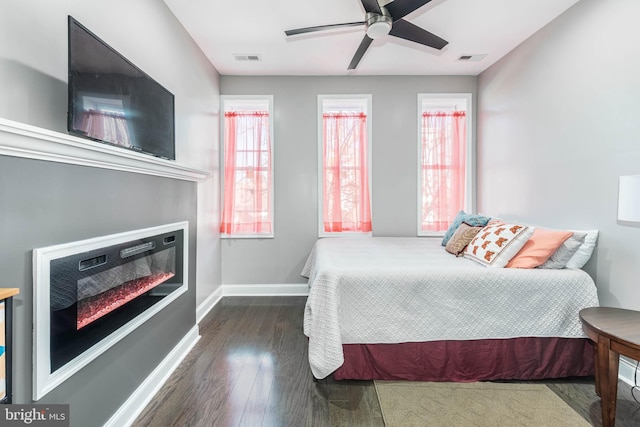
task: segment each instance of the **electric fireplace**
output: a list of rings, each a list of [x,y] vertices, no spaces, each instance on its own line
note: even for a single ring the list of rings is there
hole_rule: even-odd
[[[188,223],[182,222],[34,250],[34,401],[39,399],[136,328],[187,290],[187,257]]]

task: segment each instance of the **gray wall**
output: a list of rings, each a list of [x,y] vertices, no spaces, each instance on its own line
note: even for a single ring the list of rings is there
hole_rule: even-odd
[[[478,206],[480,211],[507,218],[519,219],[549,227],[601,230],[596,253],[586,268],[596,280],[602,305],[640,309],[638,278],[640,274],[640,250],[636,243],[640,237],[640,228],[620,225],[616,221],[618,176],[628,174],[640,174],[640,106],[640,67],[636,16],[640,16],[640,3],[636,0],[582,0],[479,76],[478,161],[479,180]]]
[[[190,290],[109,350],[40,400],[39,403],[70,403],[72,426],[84,427],[102,425],[153,370],[173,347],[195,325],[195,301],[196,193],[196,184],[190,182],[40,161],[0,156],[0,231],[4,244],[0,246],[0,268],[3,286],[20,288],[20,293],[15,299],[14,377],[15,403],[31,403],[32,359],[32,250],[36,248],[185,220],[190,223],[189,268]]]
[[[221,94],[228,95],[274,94],[275,235],[275,239],[225,239],[222,243],[222,284],[262,284],[305,283],[300,274],[307,255],[318,237],[317,166],[317,94],[372,94],[373,135],[372,139],[372,205],[373,233],[377,236],[416,236],[417,218],[417,94],[423,92],[472,93],[475,104],[477,77],[405,76],[361,77],[255,77],[221,76]]]
[[[171,12],[164,2],[156,0],[95,0],[91,1],[71,0],[47,1],[43,0],[0,1],[0,117],[66,133],[67,89],[67,15],[71,15],[174,94],[176,106],[176,161],[183,165],[210,172],[210,176],[198,184],[198,237],[197,304],[199,305],[220,286],[219,199],[219,75]]]
[[[130,335],[43,398],[40,402],[71,404],[71,426],[86,427],[101,425],[111,416],[195,323],[196,306],[220,286],[220,243],[216,224],[219,218],[218,147],[219,76],[163,2],[155,0],[100,0],[90,1],[0,0],[0,117],[60,132],[66,132],[67,66],[67,15],[73,16],[174,94],[176,102],[176,147],[178,164],[210,172],[210,177],[199,183],[78,166],[0,156],[0,233],[5,244],[0,246],[1,286],[20,288],[15,311],[15,402],[31,402],[32,277],[31,251],[35,248],[140,228],[187,220],[190,227],[189,264],[189,291]]]

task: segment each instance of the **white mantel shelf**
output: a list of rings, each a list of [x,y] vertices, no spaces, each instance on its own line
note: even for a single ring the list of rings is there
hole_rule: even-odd
[[[66,134],[0,118],[0,155],[10,156],[92,167],[164,177],[197,182],[203,180],[208,176],[209,172],[183,166],[173,161],[162,159]]]

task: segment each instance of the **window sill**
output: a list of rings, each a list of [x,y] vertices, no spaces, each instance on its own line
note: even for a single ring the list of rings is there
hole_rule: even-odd
[[[208,176],[209,172],[190,168],[171,161],[131,151],[70,135],[0,118],[0,155],[47,161],[150,175],[192,181],[202,181]]]
[[[417,237],[436,237],[443,238],[445,234],[444,230],[443,232],[418,232]]]
[[[373,236],[372,232],[365,233],[351,232],[336,232],[334,233],[319,233],[319,238],[329,238],[350,237],[354,237],[358,238],[360,237],[364,238]]]
[[[220,238],[225,240],[244,239],[273,239],[276,237],[272,234],[268,235],[227,235],[221,234]]]

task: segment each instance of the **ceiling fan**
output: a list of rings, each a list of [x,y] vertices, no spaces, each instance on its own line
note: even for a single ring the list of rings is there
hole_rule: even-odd
[[[285,31],[286,36],[292,36],[307,33],[339,28],[366,25],[366,33],[347,69],[352,70],[356,68],[373,40],[382,36],[389,35],[414,42],[440,50],[447,45],[447,41],[403,19],[408,14],[430,2],[432,0],[395,0],[382,6],[375,0],[360,0],[366,12],[366,17],[364,21],[325,25],[301,28]]]

